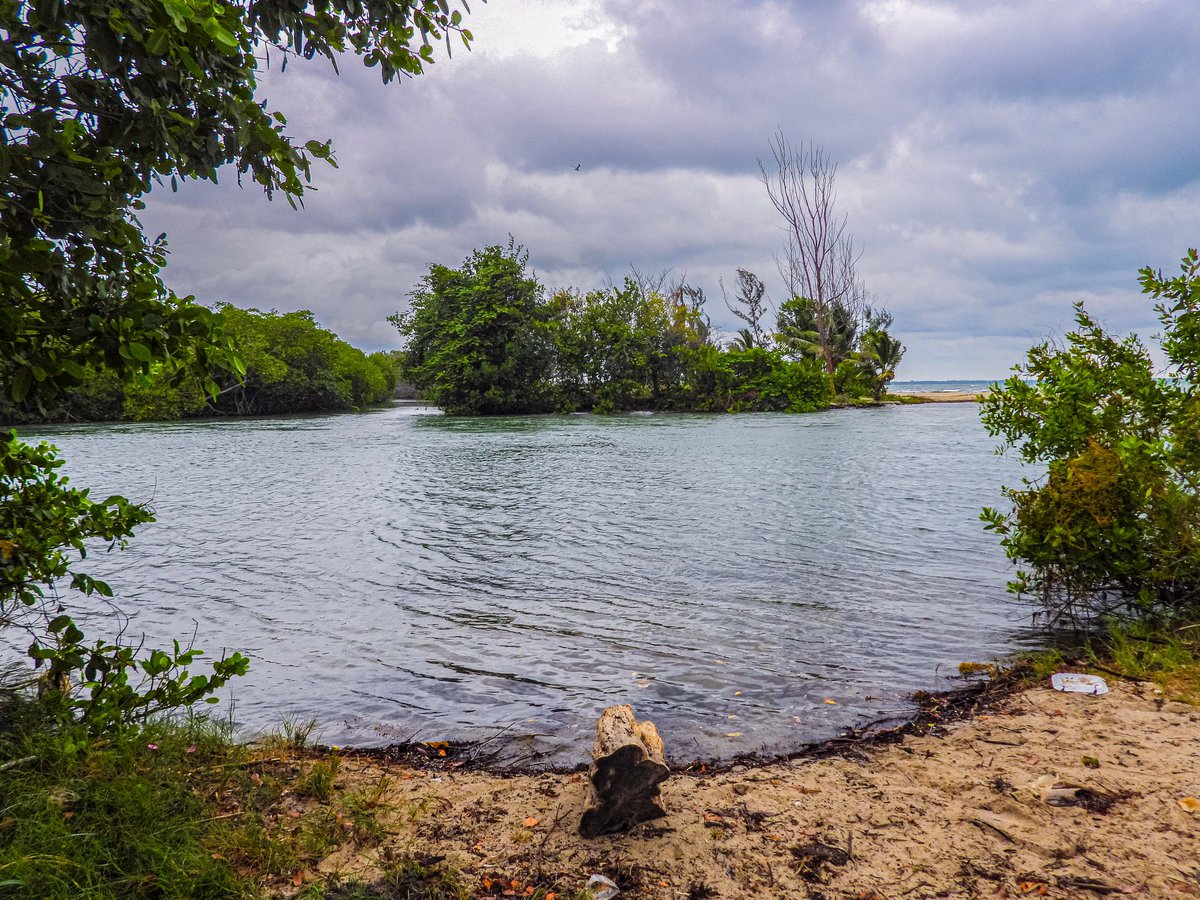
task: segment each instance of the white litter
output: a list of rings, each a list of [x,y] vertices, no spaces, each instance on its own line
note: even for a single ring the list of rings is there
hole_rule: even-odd
[[[615,897],[620,893],[619,889],[615,883],[603,875],[597,874],[593,874],[589,879],[585,887],[585,889],[593,900],[610,900]]]
[[[1056,691],[1071,692],[1099,695],[1107,693],[1109,689],[1103,678],[1093,675],[1073,673],[1057,673],[1051,676],[1051,685]]]

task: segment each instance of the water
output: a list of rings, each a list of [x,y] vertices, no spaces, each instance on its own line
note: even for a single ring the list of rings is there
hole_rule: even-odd
[[[503,728],[515,752],[565,764],[584,758],[598,711],[626,701],[658,723],[676,760],[786,748],[832,735],[849,725],[902,712],[907,691],[939,686],[960,661],[993,658],[1030,641],[1028,609],[1005,599],[1008,564],[977,518],[980,505],[999,503],[998,486],[1016,481],[1016,464],[994,456],[973,404],[941,404],[802,415],[447,418],[421,408],[399,406],[368,414],[169,424],[111,424],[37,431],[63,448],[74,482],[152,503],[159,517],[124,552],[92,555],[90,571],[111,581],[138,630],[158,641],[198,632],[201,647],[240,649],[253,659],[250,676],[235,682],[236,718],[246,732],[274,727],[284,718],[320,719],[325,741],[342,744],[488,736]]]

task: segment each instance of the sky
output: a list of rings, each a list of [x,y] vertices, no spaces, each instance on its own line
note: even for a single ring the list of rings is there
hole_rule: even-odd
[[[169,286],[204,302],[313,312],[321,324],[368,351],[402,345],[386,316],[408,307],[408,295],[432,262],[456,266],[474,249],[514,239],[528,249],[530,264],[546,287],[597,288],[630,272],[671,272],[706,291],[708,312],[719,331],[738,327],[721,299],[741,266],[759,274],[775,304],[787,298],[776,263],[784,234],[761,181],[758,160],[770,161],[772,135],[821,146],[837,163],[837,203],[860,250],[859,273],[908,349],[897,376],[901,380],[1003,378],[1033,342],[1068,331],[1077,299],[1115,331],[1154,335],[1156,319],[1136,280],[1142,265],[1174,272],[1185,250],[1200,243],[1200,21],[1175,0],[973,0],[969,2],[724,0],[493,0],[471,5],[472,50],[441,51],[424,75],[383,86],[377,71],[345,60],[337,77],[327,63],[297,61],[262,73],[259,97],[288,116],[289,132],[301,140],[333,138],[339,168],[315,164],[315,187],[299,212],[222,172],[219,183],[155,189],[141,218],[148,232],[170,236]]]

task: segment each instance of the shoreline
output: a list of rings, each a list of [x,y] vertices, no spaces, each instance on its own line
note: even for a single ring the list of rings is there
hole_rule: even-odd
[[[832,737],[799,743],[793,749],[774,752],[746,751],[727,758],[696,757],[685,762],[667,760],[673,775],[716,774],[742,767],[760,767],[853,754],[896,743],[909,736],[942,733],[947,727],[977,715],[1025,687],[1020,668],[1002,670],[994,677],[980,679],[959,675],[965,684],[937,691],[916,690],[907,697],[914,707],[910,715],[899,714],[848,727]],[[501,742],[502,733],[490,738],[469,741],[455,740],[405,741],[377,746],[334,745],[318,744],[312,748],[320,753],[335,753],[344,759],[359,759],[381,764],[398,764],[414,770],[475,772],[500,778],[545,775],[569,775],[586,771],[588,763],[543,766],[522,763],[523,756],[509,762],[504,755],[506,744],[520,741],[520,735]]]
[[[638,826],[628,833],[585,840],[575,831],[585,802],[586,776],[582,771],[498,773],[475,768],[436,743],[426,745],[425,758],[387,758],[353,751],[308,754],[335,763],[337,789],[344,796],[374,790],[381,830],[377,845],[344,844],[295,878],[263,884],[270,896],[294,898],[308,882],[383,884],[390,864],[399,858],[461,886],[461,892],[428,896],[575,898],[591,874],[603,874],[621,887],[620,898],[894,898],[951,896],[1092,898],[1120,892],[1155,898],[1200,897],[1200,817],[1179,801],[1200,794],[1200,708],[1171,700],[1152,683],[1110,678],[1107,695],[1068,694],[1002,674],[1000,679],[926,697],[921,717],[875,735],[849,736],[802,749],[786,758],[731,761],[728,765],[675,767],[662,790],[668,817]],[[311,802],[283,793],[278,821],[311,814]]]

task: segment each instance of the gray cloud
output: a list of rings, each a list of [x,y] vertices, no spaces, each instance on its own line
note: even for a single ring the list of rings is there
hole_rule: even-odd
[[[177,289],[206,299],[314,311],[323,323],[364,348],[395,346],[396,337],[384,321],[432,261],[457,263],[474,248],[514,238],[530,247],[532,263],[546,284],[594,287],[629,270],[671,268],[706,288],[717,326],[732,327],[717,285],[742,265],[758,272],[782,300],[773,258],[781,237],[756,172],[777,126],[795,140],[816,140],[840,160],[839,198],[864,253],[860,266],[877,298],[895,313],[897,331],[910,347],[900,378],[1001,376],[1032,340],[1070,325],[1071,300],[1083,299],[1116,328],[1153,332],[1153,314],[1137,292],[1136,269],[1145,263],[1168,268],[1200,234],[1200,123],[1193,114],[1200,96],[1200,24],[1167,1],[1048,5],[1032,0],[963,4],[911,2],[726,3],[535,0],[518,5],[495,0],[478,16],[476,50],[440,60],[424,77],[384,88],[375,73],[347,60],[339,78],[315,63],[267,74],[262,93],[303,137],[334,137],[340,168],[316,170],[317,188],[298,214],[223,175],[221,185],[187,184],[176,194],[157,189],[143,218],[149,230],[167,230],[174,247],[167,278]]]

